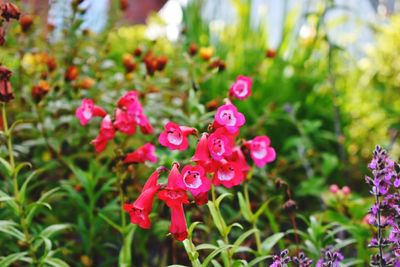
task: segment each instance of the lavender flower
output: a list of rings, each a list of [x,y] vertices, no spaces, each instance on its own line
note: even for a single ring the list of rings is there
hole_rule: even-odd
[[[400,228],[399,224],[400,214],[400,196],[398,192],[391,193],[400,187],[400,174],[397,170],[399,169],[399,165],[390,159],[386,151],[377,145],[374,151],[372,160],[368,166],[372,170],[373,178],[366,176],[366,181],[371,187],[371,193],[375,198],[375,202],[369,211],[370,217],[369,223],[378,227],[377,236],[372,238],[368,247],[378,248],[379,253],[371,256],[370,266],[400,266]],[[388,237],[384,234],[387,229]]]
[[[273,262],[270,266],[271,267],[287,267],[289,262],[291,261],[290,255],[289,257],[288,254],[288,250],[286,249],[282,251],[281,252],[279,255],[275,255],[273,258],[274,261]]]
[[[313,261],[313,260],[310,259],[302,252],[301,251],[297,257],[293,257],[293,261],[297,266],[302,267],[310,267],[312,265]]]
[[[333,251],[329,248],[326,249],[322,251],[323,255],[323,257],[319,259],[316,265],[316,267],[338,267],[340,262],[344,259],[344,256],[339,252],[335,252]]]

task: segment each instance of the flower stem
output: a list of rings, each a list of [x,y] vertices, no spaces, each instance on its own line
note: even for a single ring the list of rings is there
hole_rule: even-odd
[[[377,235],[378,240],[379,256],[380,256],[379,263],[381,267],[385,267],[385,263],[383,257],[382,238],[382,228],[380,216],[380,201],[379,196],[380,195],[376,194],[375,197],[377,208],[377,218],[378,236]]]
[[[24,209],[24,203],[20,201],[20,194],[17,177],[15,168],[16,168],[13,148],[12,141],[12,133],[8,125],[6,110],[6,105],[4,102],[2,105],[2,116],[4,133],[7,140],[7,145],[9,156],[9,161],[11,168],[11,175],[13,186],[14,194],[17,201],[18,206],[18,210],[20,221],[20,225],[22,229],[24,234],[25,242],[28,245],[29,253],[32,259],[32,264],[34,265],[37,263],[36,254],[31,241],[31,237],[29,231],[29,226],[26,220]]]

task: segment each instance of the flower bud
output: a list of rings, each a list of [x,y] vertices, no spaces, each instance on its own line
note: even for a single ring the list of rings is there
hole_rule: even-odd
[[[329,191],[334,194],[337,194],[338,193],[340,189],[339,189],[338,185],[334,184],[333,184],[329,187]]]
[[[133,53],[134,57],[140,57],[142,55],[142,51],[141,48],[138,47],[137,49],[136,47]]]
[[[273,49],[267,49],[266,53],[265,54],[266,57],[269,58],[275,58],[276,56],[276,51]]]
[[[52,56],[48,56],[45,61],[49,72],[53,72],[57,67],[57,64],[55,58]]]
[[[27,32],[31,27],[33,23],[34,19],[35,18],[31,15],[27,14],[28,15],[23,15],[20,19],[20,21],[19,21],[23,32]]]
[[[5,41],[5,36],[6,32],[5,31],[3,28],[0,28],[0,46],[4,45]]]
[[[294,200],[290,199],[288,200],[284,203],[282,207],[285,211],[290,213],[296,210],[297,208],[297,204]]]
[[[120,0],[119,2],[120,6],[120,10],[123,11],[127,10],[127,9],[129,6],[129,1],[127,0]]]
[[[65,80],[65,81],[70,82],[76,79],[79,75],[79,71],[77,67],[75,66],[72,66],[68,67],[66,71],[64,76]]]
[[[11,86],[10,81],[9,81],[12,75],[12,73],[10,70],[3,66],[0,66],[0,102],[2,102],[6,103],[14,99],[14,93]]]
[[[188,51],[189,55],[193,57],[194,56],[197,54],[198,50],[198,48],[196,44],[194,43],[193,43],[189,46]]]
[[[0,12],[2,17],[7,21],[11,20],[9,19],[14,19],[18,20],[20,16],[20,12],[19,8],[15,5],[11,3],[4,3],[0,4]]]
[[[200,48],[199,52],[200,58],[201,58],[205,61],[211,60],[209,59],[213,56],[214,52],[213,48],[211,47],[203,47],[201,48]]]
[[[167,56],[162,55],[162,56],[157,57],[156,62],[156,67],[157,65],[156,69],[159,71],[162,71],[165,67],[168,61],[168,60]]]
[[[95,83],[95,80],[89,77],[86,77],[82,79],[79,84],[79,87],[83,89],[89,89],[93,87]]]
[[[42,80],[36,86],[32,87],[31,94],[33,99],[37,102],[38,102],[43,99],[48,92],[49,92],[50,86],[46,81]]]
[[[133,56],[130,54],[124,54],[122,61],[126,72],[129,73],[135,70],[136,69],[136,65],[134,61]]]
[[[348,186],[344,186],[342,189],[343,194],[346,196],[351,194],[351,190]]]

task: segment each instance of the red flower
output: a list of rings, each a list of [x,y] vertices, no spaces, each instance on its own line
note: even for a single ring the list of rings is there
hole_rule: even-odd
[[[229,94],[234,97],[240,100],[243,100],[250,96],[251,92],[252,80],[250,77],[242,76],[238,76],[235,82],[231,87],[229,91]]]
[[[230,155],[232,152],[233,147],[234,143],[233,139],[225,130],[225,128],[219,128],[213,133],[209,136],[208,141],[208,147],[211,157],[215,160],[220,160],[225,156]]]
[[[128,212],[130,216],[132,223],[138,225],[142,228],[146,229],[150,228],[151,224],[149,218],[149,214],[151,213],[154,197],[160,186],[157,183],[160,173],[166,169],[163,167],[159,167],[149,178],[145,184],[143,188],[141,193],[135,202],[131,204],[124,204],[124,210]]]
[[[20,16],[20,12],[19,8],[15,5],[11,3],[2,3],[0,4],[0,8],[1,16],[7,21],[11,20],[9,19],[14,19],[18,20]]]
[[[99,134],[92,142],[94,146],[97,153],[101,152],[105,149],[107,145],[109,140],[113,139],[115,136],[115,129],[114,129],[110,115],[106,115],[103,119],[101,123],[101,126]]]
[[[248,165],[245,157],[240,147],[238,146],[237,146],[232,150],[232,154],[231,155],[226,157],[226,160],[237,163],[237,164],[242,172],[246,175],[249,170],[250,170],[250,166]]]
[[[159,139],[160,144],[164,146],[169,148],[171,150],[186,150],[188,147],[188,135],[193,134],[194,134],[198,131],[196,129],[184,126],[180,126],[177,124],[172,122],[168,122],[164,127],[165,130],[160,134]]]
[[[136,130],[136,122],[133,117],[128,114],[128,112],[123,110],[119,108],[116,109],[114,125],[116,129],[123,133],[128,135],[132,135],[135,134]]]
[[[274,149],[275,148],[270,147],[270,141],[269,137],[265,136],[259,136],[250,141],[248,141],[244,144],[250,149],[250,154],[256,166],[261,168],[263,167],[268,163],[274,161],[276,157],[276,153]]]
[[[221,163],[218,167],[214,174],[213,180],[213,184],[217,185],[217,186],[221,184],[228,188],[230,188],[233,186],[239,185],[243,180],[245,178],[242,171],[240,167],[237,163],[224,160],[223,160],[219,163]]]
[[[0,46],[3,46],[5,42],[5,37],[6,33],[4,29],[0,27]]]
[[[182,204],[188,204],[188,198],[185,190],[186,188],[185,184],[183,183],[182,176],[179,171],[179,165],[176,163],[174,163],[172,168],[168,177],[168,182],[166,188],[162,190],[158,193],[158,197],[162,200],[170,207],[174,206],[178,206]]]
[[[102,117],[106,116],[106,112],[101,107],[94,105],[93,100],[91,99],[82,99],[82,103],[80,107],[77,108],[76,112],[76,116],[80,121],[81,125],[85,125],[94,117]]]
[[[184,212],[183,205],[181,204],[179,205],[170,207],[171,211],[171,220],[170,229],[169,227],[170,232],[174,237],[176,239],[179,241],[182,241],[186,239],[188,235],[186,220]]]
[[[155,154],[155,150],[156,150],[155,146],[150,143],[146,143],[146,144],[139,148],[133,152],[127,155],[125,159],[124,158],[124,163],[144,163],[145,161],[149,161],[153,163],[157,162],[157,158]]]
[[[219,107],[215,116],[215,120],[218,125],[225,127],[228,132],[232,134],[233,134],[237,133],[239,129],[245,122],[245,118],[243,114],[237,111],[237,109],[233,104],[229,103]]]
[[[194,166],[186,165],[182,170],[182,179],[185,186],[188,191],[190,191],[195,198],[209,191],[210,189],[211,183],[209,179],[205,176],[205,172],[203,167],[198,165],[199,166]]]
[[[6,67],[0,66],[0,102],[4,102],[6,103],[14,99],[14,93],[11,86],[10,81],[9,81],[12,75],[12,72],[8,69]]]

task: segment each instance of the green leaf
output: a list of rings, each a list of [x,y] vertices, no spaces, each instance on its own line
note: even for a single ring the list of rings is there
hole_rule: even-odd
[[[21,252],[17,253],[11,254],[5,257],[0,259],[0,266],[2,267],[6,267],[17,261],[21,260],[24,256],[28,254],[27,252]]]
[[[198,225],[202,223],[200,222],[193,222],[188,229],[188,236],[191,237],[193,232]]]
[[[60,231],[62,231],[70,228],[73,226],[70,224],[55,224],[47,227],[40,233],[40,236],[49,238],[50,237],[56,233]]]
[[[209,254],[203,262],[202,265],[203,267],[207,267],[208,265],[211,261],[214,258],[220,253],[229,249],[233,246],[231,245],[225,245],[221,247]]]
[[[214,250],[218,249],[218,247],[214,245],[210,244],[201,244],[197,246],[196,245],[196,250]]]
[[[69,267],[68,263],[67,263],[64,261],[58,258],[46,258],[44,262],[51,266],[56,267]]]
[[[123,231],[122,227],[118,225],[110,219],[109,220],[108,216],[104,215],[103,213],[99,213],[98,216],[105,221],[111,226],[119,232],[122,233]]]
[[[223,235],[225,234],[226,224],[221,215],[218,208],[214,204],[213,202],[209,201],[207,204],[208,207],[210,211],[211,216],[215,225],[219,231],[221,235]]]
[[[251,222],[253,222],[254,216],[251,210],[249,203],[247,203],[241,192],[238,192],[238,196],[240,209],[246,221]]]
[[[229,197],[234,196],[230,193],[224,193],[222,194],[216,199],[215,204],[216,207],[219,208],[220,204],[225,197]]]
[[[9,220],[4,220],[0,221],[0,231],[15,237],[19,240],[24,240],[24,234],[19,230],[17,228],[18,225],[14,222]]]
[[[0,172],[6,176],[6,178],[10,178],[12,174],[12,170],[11,166],[5,159],[1,158],[0,159]]]
[[[257,257],[251,261],[249,263],[247,266],[250,267],[255,265],[267,259],[272,258],[273,257],[269,255],[270,256],[263,256]]]
[[[264,253],[269,253],[274,246],[279,242],[279,240],[285,236],[285,233],[279,232],[270,236],[262,242],[262,249],[266,252]]]
[[[30,224],[36,212],[38,207],[43,206],[45,206],[51,209],[50,205],[48,203],[44,202],[60,189],[59,186],[48,191],[41,196],[33,205],[29,205],[28,210],[27,220],[28,224]]]
[[[21,185],[20,194],[20,199],[21,203],[24,203],[26,198],[26,190],[29,183],[35,176],[41,172],[41,170],[36,170],[31,173],[24,182],[22,186]]]
[[[258,229],[254,228],[255,229],[251,229],[245,232],[238,237],[234,243],[232,249],[232,253],[235,253],[237,249],[245,240],[247,238],[251,235],[259,231]]]
[[[135,224],[130,224],[124,229],[126,232],[123,241],[123,245],[120,251],[119,256],[119,266],[122,267],[127,267],[131,266],[131,250],[133,238],[134,233],[137,228]]]

